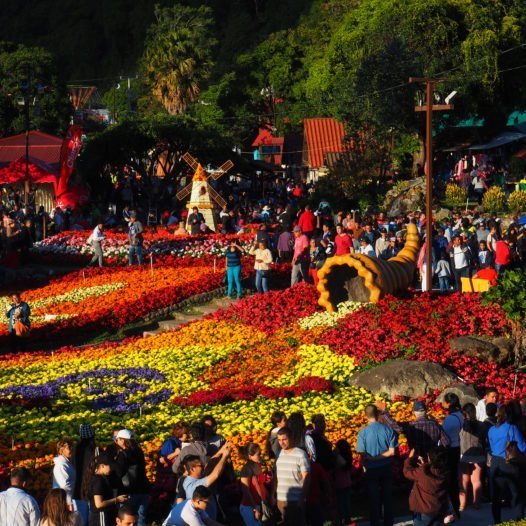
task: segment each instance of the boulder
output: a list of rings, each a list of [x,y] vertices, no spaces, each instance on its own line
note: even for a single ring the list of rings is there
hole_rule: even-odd
[[[501,351],[497,345],[489,341],[469,336],[464,336],[460,337],[452,338],[449,342],[452,349],[460,352],[467,357],[476,358],[486,362],[493,362],[502,363]]]
[[[514,343],[511,339],[504,337],[494,337],[491,341],[499,350],[499,358],[498,363],[502,364],[509,363],[513,360],[514,354]]]
[[[479,400],[478,394],[472,385],[457,383],[451,385],[442,391],[438,397],[436,402],[442,403],[446,394],[450,392],[454,393],[459,397],[461,406],[463,406],[467,403],[473,403],[475,406]]]
[[[385,393],[391,398],[397,395],[413,398],[417,398],[432,391],[442,389],[459,380],[454,374],[438,364],[430,362],[405,360],[397,360],[382,364],[354,375],[350,379],[348,383],[352,386],[362,387],[375,394]]]
[[[394,188],[387,192],[382,208],[386,210],[388,217],[396,217],[402,214],[424,208],[425,202],[425,180],[422,176],[408,181],[401,181],[396,184]]]

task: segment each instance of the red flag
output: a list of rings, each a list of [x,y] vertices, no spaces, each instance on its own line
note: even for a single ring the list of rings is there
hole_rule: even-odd
[[[81,146],[81,142],[82,130],[80,126],[76,125],[72,125],[68,129],[61,148],[60,158],[59,181],[56,195],[58,197],[67,191],[70,177],[73,171],[74,163],[79,153]]]

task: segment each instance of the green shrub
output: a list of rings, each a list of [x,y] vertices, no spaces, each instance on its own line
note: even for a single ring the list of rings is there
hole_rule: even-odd
[[[508,207],[512,213],[517,214],[522,212],[526,212],[526,191],[522,190],[516,190],[511,193],[508,199]]]
[[[446,186],[445,194],[445,198],[448,203],[454,206],[461,206],[465,204],[468,197],[466,189],[456,184],[450,183]]]
[[[503,191],[498,187],[494,186],[485,192],[482,201],[482,206],[485,211],[491,213],[497,213],[503,211],[506,207],[506,197]]]

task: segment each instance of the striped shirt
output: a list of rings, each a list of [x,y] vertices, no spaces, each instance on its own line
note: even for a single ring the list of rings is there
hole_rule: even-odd
[[[302,496],[304,483],[302,474],[310,472],[310,467],[307,455],[302,449],[297,448],[293,448],[289,450],[282,450],[276,462],[277,484],[277,500],[287,502],[295,502],[300,500]]]

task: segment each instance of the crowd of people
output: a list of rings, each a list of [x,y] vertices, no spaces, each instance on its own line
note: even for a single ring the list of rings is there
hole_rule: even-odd
[[[81,424],[77,444],[70,439],[59,440],[49,490],[41,508],[29,492],[30,472],[21,466],[12,469],[9,489],[0,493],[0,526],[146,526],[152,515],[161,516],[163,526],[217,526],[242,521],[247,526],[281,523],[285,526],[321,526],[327,521],[339,526],[351,524],[353,515],[362,510],[352,509],[352,495],[367,491],[370,525],[393,525],[394,465],[401,464],[404,477],[412,483],[408,503],[416,525],[423,526],[455,522],[468,507],[478,508],[483,501],[491,501],[494,523],[500,523],[503,504],[510,506],[514,520],[525,517],[526,495],[524,483],[526,472],[526,402],[499,403],[499,392],[489,388],[477,405],[466,403],[462,408],[457,394],[447,392],[441,404],[446,416],[441,423],[428,414],[425,402],[417,401],[413,403],[414,419],[407,422],[397,422],[391,417],[383,401],[365,406],[366,425],[359,430],[354,451],[348,441],[341,439],[333,445],[326,436],[326,422],[323,414],[312,415],[308,426],[302,413],[286,414],[280,411],[273,413],[265,447],[250,442],[239,449],[244,465],[237,476],[231,463],[232,445],[219,434],[217,421],[210,414],[193,424],[177,422],[159,452],[157,483],[169,498],[170,509],[151,505],[151,482],[147,479],[145,456],[130,430],[114,428],[110,445],[98,446],[92,425]],[[403,460],[398,453],[400,432],[406,436],[410,452]]]

